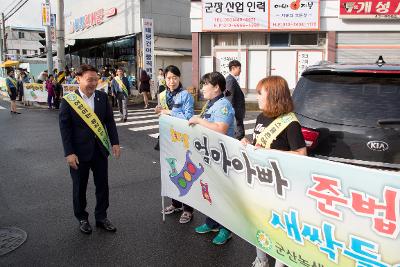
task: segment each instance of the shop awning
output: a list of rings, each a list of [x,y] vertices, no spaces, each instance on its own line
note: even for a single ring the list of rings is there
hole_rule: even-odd
[[[13,67],[19,65],[19,61],[8,60],[6,61],[1,64],[0,63],[0,67]]]

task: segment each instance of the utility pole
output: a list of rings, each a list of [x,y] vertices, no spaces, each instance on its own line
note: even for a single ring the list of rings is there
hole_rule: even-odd
[[[2,45],[3,50],[4,60],[6,60],[7,49],[6,36],[5,18],[4,13],[2,13],[2,14],[2,27],[3,25],[2,32],[2,41],[3,47]]]
[[[53,60],[52,51],[51,32],[51,27],[50,25],[46,25],[45,28],[46,43],[47,57],[47,62],[48,72],[50,75],[53,71]],[[50,7],[50,0],[46,0],[45,2],[48,7]]]
[[[65,35],[64,14],[64,0],[57,0],[57,4],[56,23],[56,33],[57,55],[58,60],[57,64],[57,68],[59,71],[63,71],[65,67]]]

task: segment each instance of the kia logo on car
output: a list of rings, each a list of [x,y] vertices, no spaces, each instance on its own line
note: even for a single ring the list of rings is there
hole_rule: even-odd
[[[386,142],[380,141],[369,141],[367,144],[368,148],[374,151],[384,151],[388,150],[389,146]]]

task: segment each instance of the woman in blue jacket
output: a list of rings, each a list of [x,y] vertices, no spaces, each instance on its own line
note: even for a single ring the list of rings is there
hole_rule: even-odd
[[[179,68],[173,65],[170,65],[164,70],[166,86],[167,88],[159,95],[160,99],[160,104],[155,109],[155,113],[160,114],[169,115],[174,117],[183,119],[188,120],[193,116],[194,112],[194,100],[191,94],[188,93],[183,87],[180,81],[181,74]],[[190,222],[193,216],[193,208],[174,199],[172,199],[172,204],[164,209],[162,212],[166,214],[171,214],[175,212],[179,212],[183,210],[183,212],[179,221],[181,224]]]

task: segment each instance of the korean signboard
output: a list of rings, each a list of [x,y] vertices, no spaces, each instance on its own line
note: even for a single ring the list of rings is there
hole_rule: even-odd
[[[187,121],[162,114],[159,121],[160,134],[161,195],[170,197],[189,205],[204,214],[210,217],[254,246],[291,267],[331,267],[336,266],[345,267],[400,266],[400,176],[398,172],[384,171],[360,167],[274,150],[255,149],[252,145],[243,146],[238,140],[197,125],[193,127],[188,125]]]
[[[153,20],[151,19],[147,19],[143,18],[142,21],[142,38],[143,60],[143,68],[147,73],[150,77],[151,79],[153,78],[154,64],[154,33]]]
[[[50,5],[45,3],[42,3],[41,14],[42,12],[42,26],[50,26],[51,24],[51,18]]]
[[[71,34],[76,32],[83,31],[89,28],[98,26],[102,24],[111,18],[117,15],[117,8],[113,7],[108,9],[101,8],[97,10],[84,15],[74,19],[70,21],[69,26],[69,33]]]
[[[217,0],[202,0],[202,19],[203,31],[227,31],[240,30],[244,31],[265,30],[319,30],[320,26],[320,5],[319,0],[309,0],[305,1],[295,0],[265,0],[261,1],[243,0],[239,1]]]
[[[340,18],[349,18],[362,19],[366,18],[389,19],[400,19],[400,0],[388,0],[384,1],[378,0],[359,0],[361,1],[353,0],[340,0]]]
[[[224,31],[235,30],[266,30],[268,27],[268,1],[254,1],[250,0],[236,1],[228,1],[208,0],[203,2],[203,30],[220,30]]]
[[[319,30],[320,26],[320,11],[319,0],[307,0],[303,1],[297,0],[293,1],[283,0],[270,0],[270,19],[269,30]]]
[[[321,51],[316,51],[298,50],[297,53],[297,78],[296,80],[300,79],[302,72],[307,69],[308,66],[314,65],[319,62],[323,60],[323,52]]]

